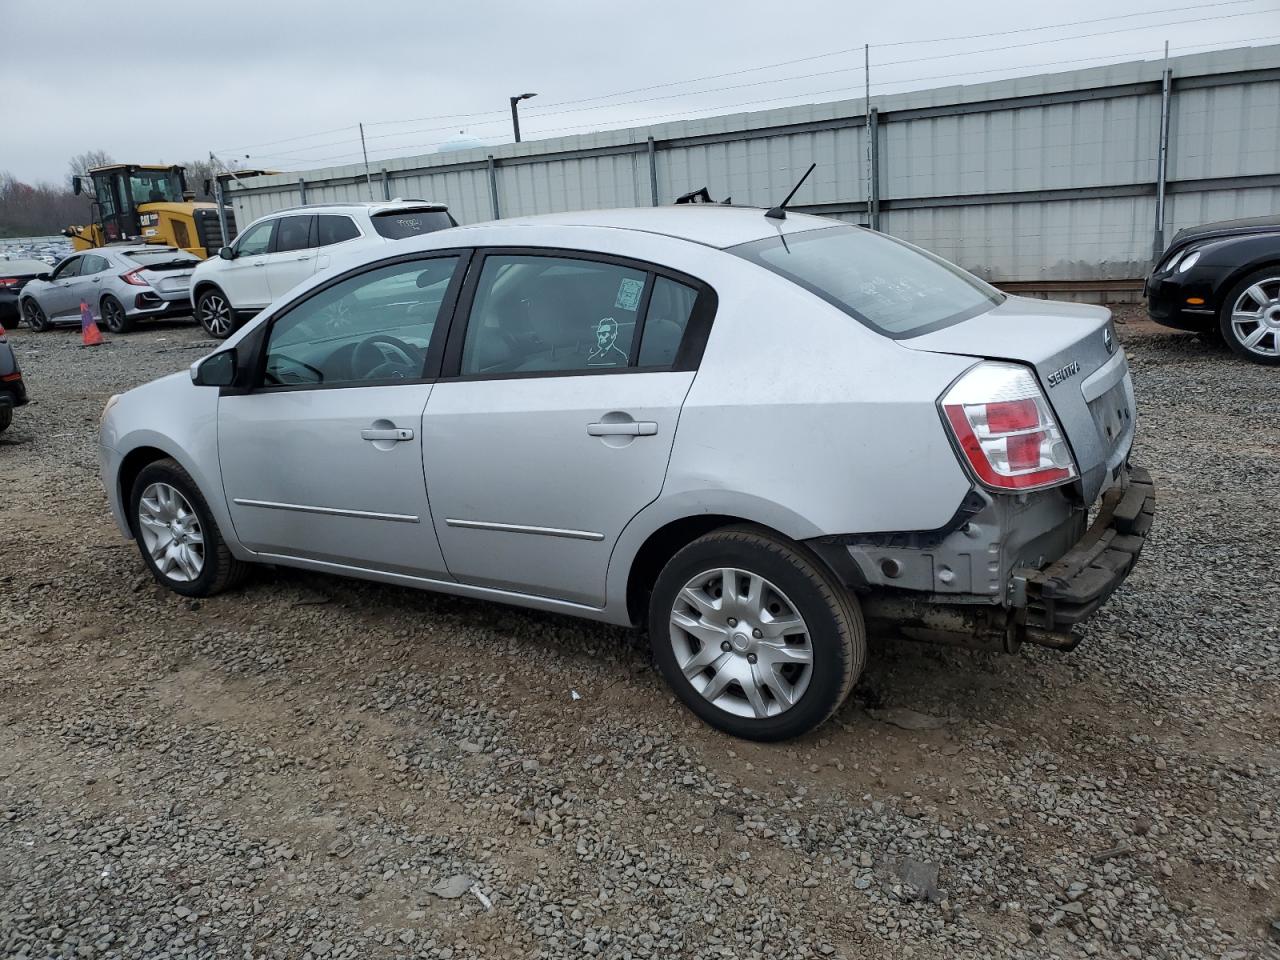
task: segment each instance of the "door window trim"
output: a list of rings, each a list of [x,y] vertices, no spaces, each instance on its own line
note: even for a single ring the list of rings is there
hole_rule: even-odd
[[[515,246],[477,247],[468,266],[466,279],[453,313],[438,379],[454,382],[572,377],[694,371],[699,367],[718,307],[718,296],[712,286],[705,281],[670,267],[626,256],[561,247]],[[645,289],[637,309],[636,330],[628,357],[628,366],[559,370],[464,374],[460,373],[465,337],[485,261],[492,256],[528,256],[587,261],[607,264],[646,273]],[[639,353],[655,281],[660,276],[695,289],[697,296],[673,363],[662,366],[638,366]]]
[[[349,214],[327,212],[315,214],[314,227],[315,248],[320,249],[325,249],[363,239],[366,235],[357,217]],[[356,236],[327,244],[319,244],[319,219],[324,216],[337,217],[348,220],[356,229]]]
[[[438,379],[445,341],[473,253],[470,248],[449,248],[408,253],[363,264],[334,276],[287,304],[279,311],[268,317],[240,342],[242,346],[254,340],[240,371],[249,381],[248,388],[222,388],[222,395],[267,394],[305,390],[359,389],[365,387],[433,384]],[[339,284],[362,275],[404,263],[440,259],[457,258],[457,263],[437,315],[421,373],[417,379],[391,378],[375,380],[347,381],[335,383],[264,384],[266,363],[271,331],[276,323],[313,298]]]

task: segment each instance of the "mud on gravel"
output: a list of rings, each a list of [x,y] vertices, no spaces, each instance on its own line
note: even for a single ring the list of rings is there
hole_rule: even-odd
[[[1008,657],[879,641],[858,689],[832,722],[802,740],[772,747],[735,741],[701,726],[663,687],[640,634],[497,606],[284,570],[261,570],[240,590],[198,603],[159,590],[111,523],[96,473],[96,421],[109,394],[186,366],[210,347],[188,324],[144,327],[98,348],[82,348],[76,331],[10,332],[35,398],[0,439],[0,958],[39,958],[1014,957],[1258,958],[1280,956],[1280,595],[1276,574],[1280,461],[1280,380],[1276,371],[1237,362],[1224,350],[1146,324],[1129,308],[1119,329],[1133,366],[1141,413],[1134,461],[1149,467],[1158,485],[1158,522],[1138,569],[1069,655],[1029,648]],[[883,721],[904,707],[940,722],[912,731]]]

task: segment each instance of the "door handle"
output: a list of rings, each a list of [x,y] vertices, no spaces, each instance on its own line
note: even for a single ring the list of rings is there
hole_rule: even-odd
[[[266,265],[264,261],[258,261],[253,264],[253,266],[258,267],[263,267]]]
[[[623,422],[595,422],[587,425],[587,435],[596,437],[619,435],[624,436],[651,436],[657,434],[657,423],[650,421],[625,421]]]
[[[307,261],[312,258],[308,255],[303,255],[305,256],[300,256],[295,259],[298,261]]]
[[[361,430],[361,438],[370,441],[407,441],[414,439],[414,431],[409,428],[367,428]]]

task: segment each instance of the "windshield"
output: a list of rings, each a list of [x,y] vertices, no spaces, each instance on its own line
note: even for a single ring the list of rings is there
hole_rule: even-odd
[[[182,202],[182,187],[178,175],[172,171],[158,170],[134,170],[128,178],[130,192],[134,206],[152,202]]]
[[[887,235],[854,226],[833,227],[769,238],[729,248],[731,252],[793,281],[881,333],[894,338],[916,336],[985,312],[1003,300],[1003,295],[984,281],[933,255]]]
[[[405,210],[380,213],[372,215],[372,222],[375,229],[381,236],[390,239],[404,239],[444,229],[455,225],[451,216],[444,210]]]

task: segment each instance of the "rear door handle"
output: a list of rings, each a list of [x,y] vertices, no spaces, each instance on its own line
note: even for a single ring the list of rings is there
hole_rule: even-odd
[[[300,256],[296,258],[299,261],[307,261],[311,259],[310,255],[303,255],[305,256]]]
[[[361,438],[370,441],[388,440],[393,441],[406,441],[414,439],[414,431],[409,428],[366,428],[361,431]]]
[[[596,437],[617,435],[628,436],[649,436],[656,435],[658,426],[656,422],[648,421],[627,421],[623,422],[595,422],[587,425],[587,435]]]

